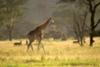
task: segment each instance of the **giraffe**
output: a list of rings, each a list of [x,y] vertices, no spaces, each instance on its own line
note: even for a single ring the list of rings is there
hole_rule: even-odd
[[[27,52],[29,50],[30,47],[33,50],[32,43],[34,40],[37,40],[38,41],[38,46],[37,49],[39,50],[40,46],[42,47],[44,52],[45,52],[43,44],[41,44],[42,36],[44,34],[42,33],[44,29],[50,24],[50,21],[52,20],[52,23],[54,23],[54,21],[52,20],[52,18],[50,17],[44,23],[36,27],[35,29],[29,32],[27,35],[27,37],[29,41],[28,45],[27,45]],[[41,44],[41,45],[40,45]]]

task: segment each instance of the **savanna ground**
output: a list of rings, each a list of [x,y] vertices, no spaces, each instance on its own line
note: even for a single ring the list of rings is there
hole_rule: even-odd
[[[18,40],[13,40],[12,42],[6,41],[0,41],[0,67],[100,67],[100,38],[95,38],[96,42],[95,44],[94,42],[94,47],[89,47],[88,43],[87,42],[84,47],[81,47],[77,44],[73,44],[73,40],[71,39],[65,40],[67,41],[54,40],[48,39],[50,40],[43,40],[42,42],[44,45],[46,53],[44,55],[43,49],[42,51],[42,47],[38,52],[37,49],[37,45],[33,45],[34,49],[34,51],[29,50],[28,53],[26,50],[25,39],[21,39],[23,42],[24,43],[20,46],[14,46],[13,43],[17,41],[20,41]],[[87,41],[88,42],[88,38]]]

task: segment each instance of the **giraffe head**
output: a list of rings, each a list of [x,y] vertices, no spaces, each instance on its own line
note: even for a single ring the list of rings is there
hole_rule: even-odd
[[[54,19],[51,17],[49,17],[49,21],[52,25],[54,23]]]

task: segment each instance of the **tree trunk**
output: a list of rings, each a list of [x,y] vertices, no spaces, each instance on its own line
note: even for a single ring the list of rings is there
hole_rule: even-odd
[[[81,39],[80,44],[80,46],[83,46],[83,41]]]
[[[7,32],[9,33],[7,33],[9,41],[12,41],[12,36],[13,26],[8,25],[6,26],[7,28]]]
[[[93,44],[93,35],[94,34],[90,33],[90,45],[92,48]]]
[[[94,30],[95,32],[94,25],[94,21],[95,23],[94,19],[95,15],[95,11],[91,11],[91,21],[90,28],[91,26],[90,31],[90,44],[91,48],[93,45],[94,39],[93,41],[94,35]]]
[[[90,29],[90,35],[89,33],[90,37],[90,46],[93,46],[94,40],[93,41],[95,30],[95,29],[100,22],[98,19],[98,21],[95,25],[95,15],[97,7],[100,5],[100,2],[99,2],[95,4],[95,0],[87,0],[89,6],[89,10],[91,14],[91,18]]]
[[[12,41],[12,30],[10,28],[9,31],[8,37],[9,41]]]

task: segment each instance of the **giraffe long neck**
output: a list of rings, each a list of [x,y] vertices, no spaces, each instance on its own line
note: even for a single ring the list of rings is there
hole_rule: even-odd
[[[51,18],[48,19],[48,20],[39,26],[38,27],[42,30],[46,28],[50,22]]]

